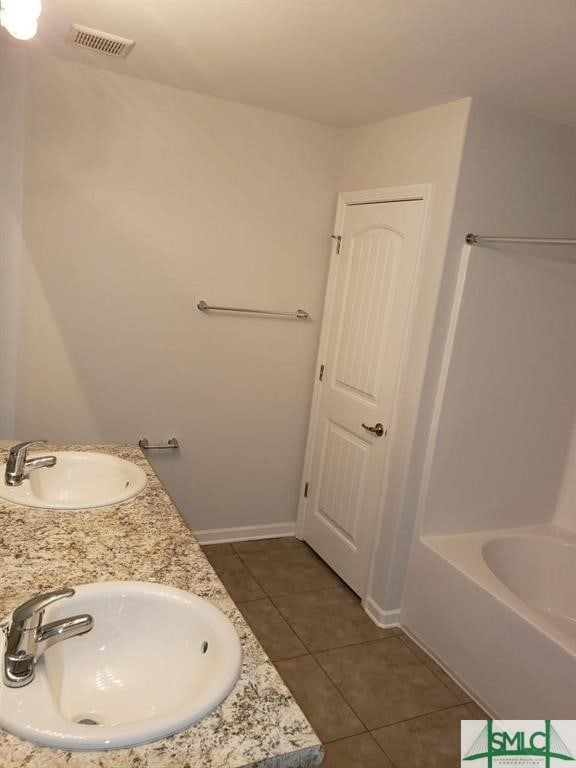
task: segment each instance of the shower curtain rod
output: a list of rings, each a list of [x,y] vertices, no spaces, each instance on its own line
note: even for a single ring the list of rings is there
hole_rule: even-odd
[[[494,243],[498,242],[503,243],[554,245],[576,245],[576,238],[545,238],[504,236],[480,235],[469,233],[465,239],[466,243],[470,245],[480,245],[483,243]]]

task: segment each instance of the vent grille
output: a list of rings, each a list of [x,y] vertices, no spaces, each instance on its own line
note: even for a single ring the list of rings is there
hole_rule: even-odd
[[[127,39],[113,34],[75,24],[72,24],[66,38],[68,42],[77,47],[89,49],[98,53],[119,58],[125,58],[134,46],[134,40]]]

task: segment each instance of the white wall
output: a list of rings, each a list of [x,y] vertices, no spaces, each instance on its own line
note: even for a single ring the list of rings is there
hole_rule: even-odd
[[[143,434],[154,440],[177,436],[182,446],[179,455],[154,455],[154,465],[193,530],[291,523],[295,516],[336,190],[335,171],[341,148],[341,133],[327,127],[35,54],[29,58],[23,230],[28,256],[23,265],[15,438],[45,436],[57,442],[134,442]],[[199,298],[218,304],[291,310],[301,307],[312,313],[312,322],[202,314],[194,306]]]
[[[554,514],[576,410],[576,273],[568,274],[554,264],[523,251],[518,253],[472,248],[448,375],[421,531],[425,534],[454,533],[529,525],[551,521]]]
[[[11,436],[14,430],[14,413],[16,378],[16,353],[18,341],[17,306],[19,266],[23,247],[22,238],[22,184],[24,149],[24,128],[25,62],[22,50],[9,46],[0,46],[0,269],[0,441]]]
[[[463,317],[472,315],[467,330],[459,326],[454,348],[461,351],[450,365],[446,386],[452,390],[441,413],[435,413],[436,399],[466,232],[538,235],[574,232],[576,207],[574,130],[555,124],[499,109],[474,101],[472,106],[434,330],[430,348],[405,498],[400,517],[405,532],[395,549],[391,579],[390,603],[399,606],[404,583],[413,528],[428,461],[434,465],[429,484],[434,496],[423,500],[422,530],[429,530],[434,519],[436,530],[441,530],[441,515],[454,530],[470,522],[463,504],[474,488],[474,511],[488,506],[502,525],[515,522],[509,515],[522,508],[529,492],[535,491],[536,475],[515,487],[518,473],[506,473],[506,456],[516,455],[513,428],[505,434],[497,430],[510,424],[508,403],[528,436],[517,454],[529,455],[533,467],[550,446],[555,455],[543,455],[548,502],[543,501],[542,485],[529,508],[549,517],[555,503],[550,498],[565,460],[566,432],[562,424],[550,444],[539,438],[548,433],[545,398],[540,400],[534,415],[528,412],[536,389],[525,390],[523,376],[532,364],[541,380],[548,380],[548,395],[554,402],[555,370],[529,359],[533,348],[525,335],[524,359],[506,369],[505,379],[492,374],[498,361],[506,361],[510,353],[508,338],[500,337],[500,322],[509,330],[538,314],[551,330],[556,309],[547,317],[545,295],[562,297],[562,306],[569,314],[571,288],[560,285],[564,277],[569,281],[576,275],[573,268],[535,259],[533,248],[527,258],[531,268],[515,273],[512,261],[494,258],[484,249],[475,249],[463,301]],[[439,419],[438,434],[445,436],[430,456],[428,448],[434,417]],[[566,403],[570,385],[563,388],[560,373],[564,365],[572,372],[570,355],[561,361],[556,377]],[[471,479],[476,465],[472,460],[488,463],[476,481]],[[494,485],[488,471],[495,468],[506,487]],[[571,317],[565,314],[566,325],[560,335],[570,333]],[[492,286],[503,289],[496,307]],[[485,495],[475,495],[480,483]],[[525,394],[525,400],[516,399],[519,391]],[[475,302],[475,311],[468,303],[468,298]],[[521,281],[525,285],[521,294],[518,289]],[[470,378],[476,383],[473,391],[470,387]],[[556,423],[563,418],[559,409]],[[554,351],[543,352],[543,359]],[[531,292],[536,302],[530,305]]]
[[[566,251],[531,248],[472,249],[446,384],[422,528],[423,532],[440,533],[526,525],[551,519],[556,503],[576,408],[576,275],[573,266],[538,258],[538,253],[566,257]],[[472,109],[449,251],[452,270],[458,264],[465,232],[534,235],[568,235],[576,233],[576,130],[477,104]]]
[[[412,443],[422,391],[423,379],[444,264],[470,104],[470,99],[463,99],[437,107],[362,127],[350,133],[347,156],[340,175],[339,186],[341,191],[429,183],[433,184],[432,204],[419,293],[417,300],[406,367],[400,389],[399,405],[389,439],[388,474],[383,506],[384,510],[376,543],[374,567],[368,591],[376,613],[399,608],[394,576],[407,554],[411,533],[411,520],[405,522],[403,518],[403,502],[406,489],[406,468],[411,461]]]
[[[559,526],[576,532],[576,424],[572,431],[572,437],[558,498],[558,503],[556,507],[553,522]]]
[[[568,236],[576,235],[576,132],[570,128],[474,103],[471,112],[444,278],[426,380],[429,397],[419,421],[417,436],[419,462],[412,463],[406,515],[418,513],[402,605],[402,623],[466,683],[470,659],[481,650],[479,646],[460,653],[468,643],[459,621],[458,604],[449,597],[458,593],[457,571],[452,570],[453,587],[447,587],[435,557],[422,540],[422,534],[489,529],[551,521],[556,508],[576,410],[576,266],[540,258],[538,248],[472,248],[463,283],[452,348],[446,347],[448,322],[466,233]],[[449,605],[451,610],[431,615],[430,594],[440,606]],[[444,350],[445,387],[438,387]],[[553,251],[557,258],[567,259],[567,252]]]

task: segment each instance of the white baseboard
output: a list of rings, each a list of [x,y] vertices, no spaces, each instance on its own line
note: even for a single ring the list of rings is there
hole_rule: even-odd
[[[437,656],[429,646],[409,629],[404,626],[402,628],[404,633],[429,656],[433,659],[438,666],[462,689],[469,695],[471,699],[493,719],[499,720],[501,717],[495,714],[487,704],[482,699],[475,690],[471,688],[446,664],[444,660]]]
[[[217,543],[225,543],[258,539],[286,537],[287,536],[293,536],[295,532],[296,522],[270,524],[266,525],[248,526],[233,528],[209,529],[197,531],[193,531],[198,541],[201,545]]]
[[[390,628],[399,627],[400,609],[384,610],[370,597],[366,597],[362,602],[363,607],[365,611],[376,625],[382,628]]]

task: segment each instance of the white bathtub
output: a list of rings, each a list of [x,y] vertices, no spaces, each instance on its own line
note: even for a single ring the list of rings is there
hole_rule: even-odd
[[[571,535],[556,529],[551,535],[541,531],[537,533],[507,534],[486,540],[481,547],[484,560],[494,575],[517,597],[541,616],[544,621],[541,626],[571,646],[576,640],[576,543]]]
[[[509,719],[576,718],[576,534],[551,524],[527,528],[426,537],[420,540],[413,554],[413,568],[406,591],[402,620],[408,630],[425,647],[495,716]]]

